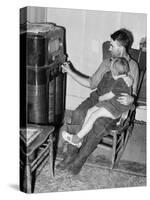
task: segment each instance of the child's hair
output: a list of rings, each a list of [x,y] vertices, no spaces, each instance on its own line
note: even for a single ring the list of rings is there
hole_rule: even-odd
[[[122,74],[128,75],[129,70],[130,70],[128,62],[124,57],[118,57],[114,59],[113,62],[113,68],[114,66],[117,71],[119,76],[120,75],[124,75]]]

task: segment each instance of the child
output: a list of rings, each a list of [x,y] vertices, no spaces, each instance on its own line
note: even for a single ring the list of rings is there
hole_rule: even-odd
[[[113,59],[110,69],[110,71],[105,73],[99,85],[98,86],[97,91],[99,95],[99,100],[97,104],[88,110],[81,130],[75,135],[69,134],[68,132],[64,131],[62,133],[63,139],[76,146],[79,147],[82,145],[82,138],[91,130],[94,123],[97,119],[101,117],[105,117],[115,119],[119,118],[122,114],[122,113],[127,111],[132,107],[131,103],[130,105],[124,105],[118,102],[117,99],[121,94],[122,93],[126,93],[130,95],[131,95],[131,87],[133,83],[133,82],[132,78],[128,76],[129,68],[129,67],[128,63],[126,59],[122,57],[118,57]]]

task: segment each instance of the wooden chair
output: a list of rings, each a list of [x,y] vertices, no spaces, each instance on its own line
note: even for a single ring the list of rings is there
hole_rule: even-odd
[[[109,131],[109,134],[103,138],[101,142],[99,143],[98,147],[103,147],[109,149],[113,150],[112,151],[111,167],[112,169],[117,166],[124,151],[126,146],[129,139],[132,134],[132,132],[134,124],[136,109],[136,107],[138,103],[138,97],[135,101],[135,105],[133,109],[128,112],[124,113],[123,114],[119,122],[118,123],[113,125]],[[139,92],[142,82],[145,73],[146,67],[146,52],[142,52],[142,50],[132,49],[129,52],[130,56],[138,63],[139,67],[140,74],[137,92],[137,96],[139,93]],[[109,51],[110,42],[109,41],[105,41],[107,42],[104,42],[102,47],[103,49],[103,59],[110,58],[111,55]]]

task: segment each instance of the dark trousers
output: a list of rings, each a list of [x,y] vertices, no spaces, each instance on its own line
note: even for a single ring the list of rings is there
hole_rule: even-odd
[[[110,118],[100,118],[96,120],[91,131],[84,137],[83,142],[81,148],[75,151],[73,149],[78,148],[72,145],[70,146],[69,144],[69,150],[70,154],[72,152],[75,154],[71,156],[69,156],[74,158],[69,167],[71,171],[75,174],[79,173],[80,170],[90,154],[95,150],[98,144],[103,137],[109,133],[108,129],[109,129],[114,122],[115,124],[117,120],[114,120]],[[79,132],[79,131],[82,127],[86,114],[89,108],[93,107],[97,102],[93,98],[89,97],[91,98],[88,98],[78,106],[76,110],[73,111],[71,124],[67,125],[67,131],[72,134],[75,134]],[[72,151],[71,149],[72,147]]]

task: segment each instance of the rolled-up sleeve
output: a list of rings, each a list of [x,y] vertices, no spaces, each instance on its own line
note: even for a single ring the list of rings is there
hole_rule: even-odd
[[[107,59],[103,61],[98,68],[94,74],[90,77],[89,78],[90,85],[90,89],[92,89],[92,90],[96,88],[103,77],[103,76],[106,72],[110,70],[110,59]]]
[[[133,80],[133,94],[135,94],[136,96],[137,91],[137,87],[139,79],[139,70],[138,66],[136,62],[132,60],[130,64],[131,65],[130,68],[130,75],[132,76]]]

